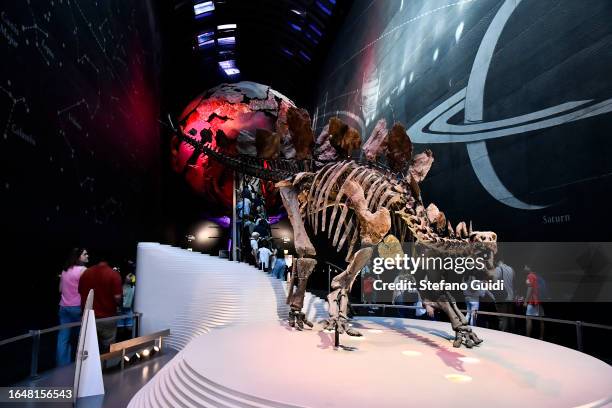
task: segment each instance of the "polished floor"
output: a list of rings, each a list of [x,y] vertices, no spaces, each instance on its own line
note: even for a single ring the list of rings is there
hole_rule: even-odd
[[[166,348],[163,352],[150,357],[146,360],[129,365],[123,370],[116,368],[109,368],[104,370],[103,377],[105,392],[104,396],[94,396],[78,399],[76,408],[111,408],[126,407],[135,394],[176,355],[176,351]],[[73,364],[68,366],[52,370],[41,374],[37,379],[24,381],[14,386],[33,387],[73,387],[75,365]],[[73,407],[72,403],[47,403],[41,404],[47,408],[57,407]],[[41,405],[33,403],[19,403],[18,407],[33,407]]]

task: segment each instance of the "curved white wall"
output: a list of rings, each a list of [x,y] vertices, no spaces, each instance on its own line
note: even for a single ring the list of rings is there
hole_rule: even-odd
[[[215,328],[245,323],[277,321],[287,317],[289,307],[285,304],[286,284],[251,266],[158,243],[139,243],[137,255],[137,278],[135,300],[135,311],[143,313],[140,334],[144,335],[169,328],[171,333],[165,344],[180,351],[192,339]],[[327,317],[327,305],[325,301],[307,293],[305,300],[305,312],[311,321]]]

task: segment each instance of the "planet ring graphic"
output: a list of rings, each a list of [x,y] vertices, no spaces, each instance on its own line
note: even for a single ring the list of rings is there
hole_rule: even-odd
[[[612,111],[612,98],[595,104],[593,100],[575,101],[565,103],[549,108],[512,118],[489,122],[453,124],[448,123],[449,119],[464,110],[466,88],[464,88],[412,125],[409,132],[411,139],[416,143],[430,144],[435,143],[464,143],[475,142],[508,136],[551,127],[583,119]]]
[[[486,140],[514,135],[552,127],[606,113],[612,111],[612,98],[597,103],[593,100],[572,101],[527,114],[497,121],[483,122],[485,82],[497,43],[506,23],[522,0],[506,0],[495,15],[482,40],[473,64],[467,87],[456,93],[420,119],[409,128],[408,133],[415,143],[465,143],[473,169],[480,182],[490,195],[500,202],[514,208],[529,210],[543,209],[547,206],[529,204],[518,199],[506,188],[495,172],[486,147]],[[464,110],[464,123],[452,124],[448,120]]]

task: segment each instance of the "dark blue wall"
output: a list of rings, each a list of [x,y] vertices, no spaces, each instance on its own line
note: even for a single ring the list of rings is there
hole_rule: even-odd
[[[612,2],[605,0],[470,0],[412,0],[382,1],[356,1],[323,69],[315,112],[317,129],[321,129],[331,115],[338,114],[368,137],[378,118],[404,122],[418,151],[428,148],[433,150],[436,162],[423,187],[425,201],[436,203],[454,223],[462,219],[472,219],[478,229],[495,229],[503,240],[610,240],[608,205],[612,183],[612,143],[610,138],[612,127]]]
[[[100,0],[96,1],[70,0],[39,1],[24,0],[1,3],[0,8],[0,199],[2,205],[0,220],[3,242],[1,252],[4,276],[2,285],[0,339],[22,333],[28,329],[49,327],[57,323],[58,277],[64,260],[71,246],[88,246],[94,260],[104,257],[115,263],[134,256],[137,240],[156,239],[160,202],[160,179],[161,163],[159,121],[159,44],[156,21],[149,1]],[[27,368],[29,357],[7,346],[2,348],[3,367],[13,367],[9,356]],[[48,334],[43,341],[46,348],[41,356],[41,367],[54,358],[53,339]],[[0,382],[4,383],[6,375],[17,375],[22,366],[0,371]]]

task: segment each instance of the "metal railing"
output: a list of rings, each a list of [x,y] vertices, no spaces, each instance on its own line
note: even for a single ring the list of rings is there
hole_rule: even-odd
[[[586,322],[552,318],[545,317],[521,315],[507,313],[473,310],[474,316],[483,315],[523,319],[530,319],[554,323],[575,325],[576,331],[577,348],[579,351],[583,351],[583,335],[582,328],[587,327],[608,330],[612,330],[612,326]],[[422,309],[422,306],[416,306],[380,304],[351,304],[352,307],[381,307],[383,316],[387,308],[400,309]],[[468,311],[464,309],[460,309],[464,314]]]
[[[0,340],[0,347],[9,344],[26,339],[32,338],[30,373],[30,377],[33,378],[38,375],[38,366],[40,347],[40,338],[42,334],[46,334],[65,329],[81,326],[82,322],[78,321],[79,322],[67,323],[43,329],[31,330],[27,333],[2,340]],[[133,318],[134,320],[132,327],[132,338],[137,337],[139,330],[139,325],[142,314],[135,312],[124,315],[96,319],[96,323],[117,321],[125,319]]]

